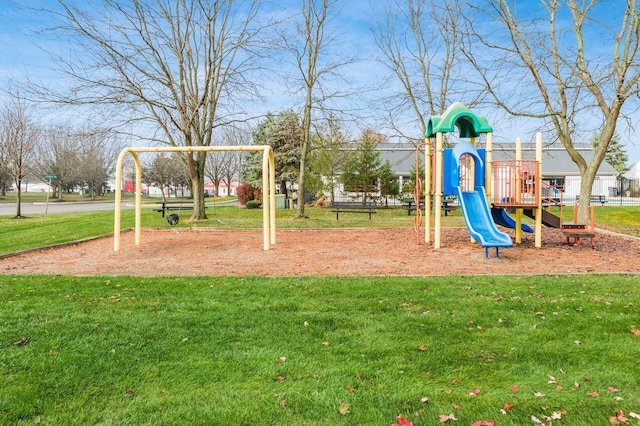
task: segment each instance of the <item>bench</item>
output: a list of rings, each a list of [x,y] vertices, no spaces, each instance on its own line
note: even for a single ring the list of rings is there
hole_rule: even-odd
[[[377,204],[376,202],[332,202],[331,206],[332,212],[336,212],[336,221],[339,221],[339,213],[368,213],[370,222],[372,219],[372,214],[376,214]]]
[[[608,201],[604,195],[591,195],[590,200],[590,202],[591,204],[596,203],[600,203],[603,207],[604,205],[604,204],[608,202]],[[579,195],[577,195],[576,198],[576,202],[579,202]]]
[[[449,212],[455,211],[457,207],[454,205],[449,205],[453,202],[449,200],[442,200],[442,209],[447,217]],[[416,206],[413,200],[410,200],[403,205],[406,209],[409,217],[411,216],[411,212],[417,210]],[[421,200],[419,208],[424,211],[424,202]]]

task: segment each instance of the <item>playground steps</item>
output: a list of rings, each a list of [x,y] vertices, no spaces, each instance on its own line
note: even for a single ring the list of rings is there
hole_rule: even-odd
[[[558,228],[558,229],[563,227],[560,217],[548,211],[543,209],[542,212],[542,223],[546,226],[554,228]],[[523,209],[523,213],[530,218],[535,219],[535,209]]]

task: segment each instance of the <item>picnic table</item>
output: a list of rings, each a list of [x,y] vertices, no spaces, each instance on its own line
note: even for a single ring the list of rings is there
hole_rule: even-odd
[[[447,217],[449,212],[456,210],[457,206],[453,204],[453,200],[443,199],[442,202],[442,209]],[[417,210],[414,200],[407,200],[403,205],[406,209],[409,217],[411,216],[411,212]],[[424,203],[421,199],[419,208],[422,210],[424,209]]]

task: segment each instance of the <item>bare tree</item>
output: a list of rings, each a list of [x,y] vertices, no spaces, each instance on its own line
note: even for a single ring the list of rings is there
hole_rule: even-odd
[[[310,144],[313,109],[322,107],[330,98],[338,96],[339,91],[331,93],[322,89],[323,80],[345,78],[338,74],[339,69],[354,62],[354,59],[343,56],[331,62],[330,47],[340,41],[336,34],[328,30],[332,12],[339,10],[343,3],[338,0],[302,0],[301,20],[294,25],[294,34],[281,33],[282,45],[293,60],[293,65],[299,76],[294,78],[295,84],[304,94],[304,104],[302,116],[302,138],[301,142],[298,181],[298,203],[296,216],[300,218],[305,217],[305,197],[306,173],[308,168],[307,159]]]
[[[183,177],[185,174],[184,164],[180,160],[176,154],[169,154],[161,153],[155,157],[150,166],[144,169],[143,180],[149,185],[156,186],[161,189],[163,202],[166,202],[165,189],[175,188],[183,182]]]
[[[429,116],[442,114],[448,106],[452,97],[461,96],[462,91],[455,91],[456,83],[460,82],[456,70],[459,63],[456,55],[461,37],[460,24],[462,13],[456,0],[437,1],[431,0],[387,0],[383,17],[377,19],[373,32],[375,41],[384,58],[383,63],[392,74],[391,80],[400,83],[400,89],[386,100],[391,123],[399,134],[411,140],[415,140],[415,134],[407,135],[403,128],[408,115],[414,117],[409,121],[419,123],[423,136],[426,132],[426,126]],[[475,97],[470,97],[467,91],[465,102],[469,105],[476,103]]]
[[[21,213],[21,196],[23,183],[32,171],[35,165],[35,158],[36,148],[40,134],[40,130],[34,121],[29,107],[19,94],[10,93],[9,100],[0,112],[0,169],[4,170],[17,188],[17,201],[16,214],[14,218],[18,219],[23,217]]]
[[[486,9],[477,9],[469,23],[473,30],[464,51],[467,58],[481,74],[482,86],[491,96],[493,103],[514,116],[528,118],[549,124],[555,134],[579,169],[581,177],[579,219],[586,222],[589,218],[589,206],[592,187],[597,171],[606,155],[619,122],[633,102],[637,108],[640,73],[638,64],[640,41],[640,17],[636,0],[623,2],[541,0],[541,13],[532,13],[531,5],[519,4],[506,0],[488,0]],[[586,142],[596,129],[600,131],[592,160],[588,163],[575,147],[577,142]],[[527,19],[519,19],[519,13],[526,15]]]
[[[63,10],[58,16],[62,21],[55,34],[67,40],[74,55],[56,58],[73,83],[70,93],[62,97],[49,93],[49,99],[72,104],[95,105],[122,112],[122,124],[139,124],[144,137],[174,146],[209,146],[212,141],[212,130],[237,118],[233,113],[234,100],[256,88],[247,77],[254,65],[250,44],[260,30],[251,28],[257,14],[260,0],[150,0],[104,0],[97,5],[58,0]],[[206,152],[181,154],[189,171],[194,199],[193,220],[206,218],[203,189]]]
[[[217,151],[208,153],[207,165],[205,171],[208,178],[212,181],[214,188],[214,196],[219,196],[219,187],[222,182],[225,183],[230,193],[232,181],[240,179],[241,160],[241,153],[237,151]],[[251,145],[251,136],[250,132],[235,126],[228,126],[221,130],[220,135],[216,138],[218,146],[230,146],[228,147],[247,145]]]
[[[90,132],[78,132],[77,137],[81,138],[79,155],[80,165],[80,181],[87,187],[88,192],[92,199],[103,194],[104,185],[114,173],[118,155],[121,148],[116,141],[110,139],[109,133],[98,131],[92,131]]]
[[[52,175],[57,177],[51,181],[54,187],[54,197],[57,196],[58,200],[62,200],[64,190],[72,188],[79,183],[81,162],[79,154],[80,150],[79,139],[75,136],[72,128],[67,125],[53,125],[43,131],[42,139],[37,148],[37,173],[43,180],[45,175]]]

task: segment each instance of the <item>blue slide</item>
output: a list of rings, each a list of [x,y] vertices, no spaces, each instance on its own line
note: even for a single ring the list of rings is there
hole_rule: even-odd
[[[484,187],[485,177],[484,159],[479,152],[470,142],[460,141],[451,149],[444,152],[445,169],[443,185],[443,193],[457,195],[467,228],[473,239],[480,242],[485,251],[486,258],[488,255],[488,248],[495,247],[497,256],[499,247],[512,247],[513,243],[510,236],[498,230],[494,221],[487,202],[486,192]],[[473,191],[463,191],[460,186],[460,160],[465,154],[472,157],[475,165],[474,172],[474,179],[475,185]]]
[[[515,221],[512,217],[508,215],[505,209],[501,208],[495,208],[495,207],[490,210],[495,223],[504,227],[515,229],[516,225]],[[534,231],[529,225],[522,223],[521,226],[522,231],[530,233],[534,233]]]
[[[481,243],[483,248],[496,247],[496,254],[499,247],[512,247],[513,243],[510,236],[498,230],[490,212],[488,204],[486,200],[486,193],[484,187],[476,187],[473,192],[463,191],[457,186],[458,198],[468,231],[475,240]]]

